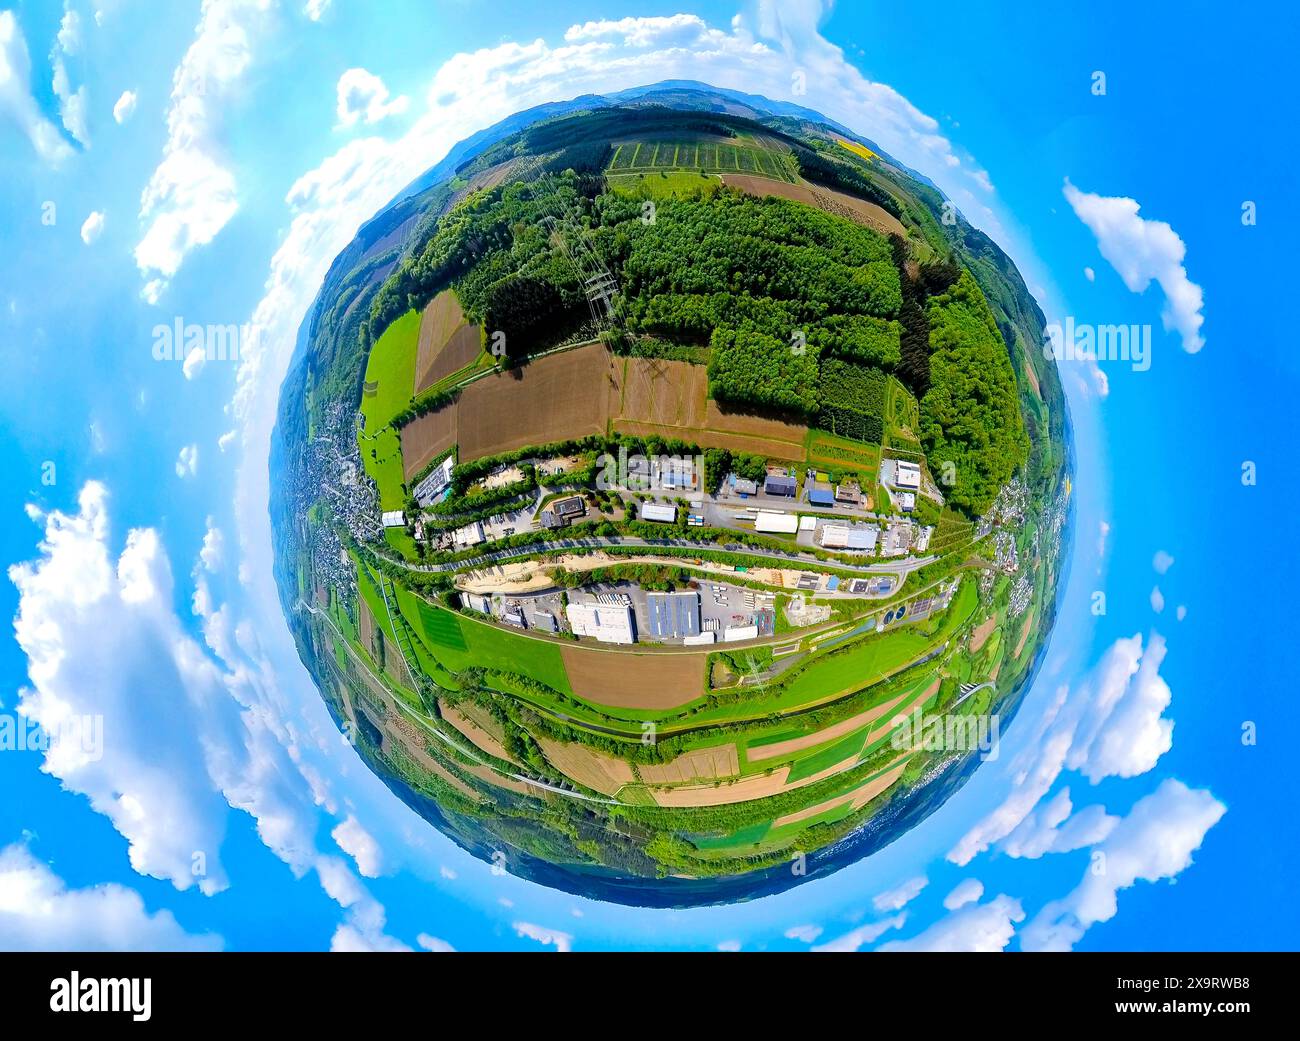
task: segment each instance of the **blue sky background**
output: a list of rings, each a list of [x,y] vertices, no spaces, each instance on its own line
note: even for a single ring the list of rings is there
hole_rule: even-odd
[[[1288,610],[1295,569],[1287,525],[1296,507],[1289,430],[1297,361],[1282,348],[1295,147],[1285,137],[1295,98],[1285,76],[1296,41],[1274,12],[1181,7],[1177,19],[1109,2],[1071,11],[992,5],[625,3],[445,4],[216,0],[207,4],[75,0],[0,7],[0,365],[0,560],[18,567],[0,587],[0,614],[21,620],[0,639],[0,714],[102,713],[106,754],[98,764],[18,749],[0,753],[0,947],[217,945],[227,949],[359,947],[801,949],[813,945],[1114,949],[1294,948],[1298,913],[1285,887],[1297,851],[1287,759],[1294,720]],[[993,761],[935,815],[875,857],[774,898],[725,908],[658,912],[596,904],[492,873],[403,808],[339,740],[288,640],[270,582],[265,510],[265,441],[293,335],[328,263],[364,219],[458,140],[527,105],[675,76],[797,101],[842,121],[931,177],[1012,254],[1050,318],[1153,326],[1151,369],[1064,363],[1078,449],[1074,564],[1041,677]],[[264,336],[241,366],[214,362],[195,373],[151,358],[154,325],[259,321]],[[1048,752],[1069,718],[1096,723],[1106,751],[1078,747],[1054,770]],[[1168,290],[1202,289],[1203,305],[1176,308],[1183,323],[1201,317],[1202,349],[1162,322]],[[368,70],[367,95],[340,106],[337,85],[348,69]],[[975,900],[944,899],[968,878],[983,885]],[[806,72],[807,96],[790,97],[793,70]],[[1257,203],[1257,225],[1242,225],[1245,200]],[[1092,616],[1093,592],[1105,592],[1106,614]]]

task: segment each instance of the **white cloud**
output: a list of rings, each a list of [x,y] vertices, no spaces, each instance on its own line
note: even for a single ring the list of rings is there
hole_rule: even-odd
[[[210,711],[220,695],[217,674],[182,631],[171,609],[172,577],[156,533],[146,528],[131,531],[117,560],[110,555],[107,492],[101,484],[89,483],[81,490],[76,514],[30,512],[46,525],[38,562],[13,566],[8,573],[20,593],[14,634],[26,655],[33,688],[22,691],[18,711],[55,735],[78,719],[101,719],[104,736],[98,759],[71,739],[52,744],[41,768],[84,797],[128,840],[130,862],[136,871],[210,893],[225,888],[226,880],[218,855],[225,829],[225,804],[212,790],[204,729]],[[204,854],[206,874],[198,877],[194,871],[196,851]]]
[[[1160,549],[1154,555],[1152,565],[1153,569],[1158,573],[1162,575],[1166,574],[1175,562],[1175,558],[1163,549]]]
[[[924,874],[907,880],[897,886],[878,895],[873,900],[873,905],[877,911],[898,911],[917,896],[928,885],[928,879]]]
[[[902,928],[907,919],[907,913],[903,912],[889,918],[863,925],[828,942],[812,948],[812,951],[819,953],[832,952],[855,952],[865,945],[873,942],[887,931]]]
[[[116,123],[121,125],[131,118],[137,108],[138,98],[134,91],[126,90],[119,97],[113,108],[113,117]]]
[[[1187,612],[1185,605],[1179,605],[1176,610],[1176,617],[1179,622],[1181,622],[1185,619]]]
[[[383,859],[381,847],[353,815],[350,815],[333,830],[332,837],[342,850],[352,856],[361,875],[370,878],[378,878],[383,872]]]
[[[422,949],[432,952],[445,953],[454,952],[455,948],[450,944],[445,941],[426,933],[420,933],[417,937],[417,942]]]
[[[220,937],[211,934],[195,935],[187,933],[167,910],[149,914],[138,891],[113,883],[73,890],[44,864],[36,860],[25,845],[16,844],[0,850],[0,949],[11,951],[166,951],[219,950],[223,946]]]
[[[784,934],[785,938],[798,941],[807,944],[812,944],[824,931],[823,927],[813,924],[806,924],[790,927]]]
[[[135,261],[146,282],[144,299],[156,303],[170,278],[178,271],[190,250],[211,242],[238,210],[236,178],[220,156],[220,103],[230,97],[252,60],[253,42],[269,0],[204,0],[195,38],[173,75],[173,87],[166,119],[168,135],[160,161],[142,195],[140,217],[148,227],[135,248]]]
[[[1080,191],[1067,180],[1063,190],[1075,213],[1094,234],[1101,254],[1119,274],[1130,292],[1143,293],[1154,279],[1160,284],[1166,298],[1161,317],[1165,328],[1177,330],[1187,353],[1197,353],[1205,343],[1199,331],[1204,321],[1202,288],[1189,280],[1184,264],[1186,245],[1167,222],[1148,220],[1139,216],[1140,206],[1133,198],[1107,197]]]
[[[83,223],[80,232],[83,243],[89,245],[94,243],[100,236],[104,228],[105,216],[102,211],[92,211]]]
[[[730,953],[736,953],[742,950],[742,941],[738,939],[728,939],[719,942],[715,947],[719,952]]]
[[[553,946],[557,952],[565,953],[572,951],[574,937],[570,934],[524,921],[515,921],[512,926],[520,937],[531,939],[545,946]]]
[[[194,346],[186,356],[182,364],[183,377],[188,381],[192,381],[201,373],[205,366],[207,358],[205,348],[201,346]]]
[[[58,163],[70,157],[73,151],[54,124],[44,116],[31,91],[31,63],[26,41],[14,11],[0,11],[0,115],[5,117],[25,134],[41,159],[50,163]]]
[[[303,10],[304,15],[310,20],[314,22],[319,21],[329,8],[332,0],[306,0]]]
[[[403,95],[389,100],[389,92],[381,78],[362,68],[350,68],[341,75],[337,84],[337,115],[340,125],[346,127],[351,126],[362,120],[367,124],[377,123],[391,115],[396,115],[406,111],[410,100]]]
[[[1094,870],[1091,863],[1079,885],[1063,899],[1048,903],[1023,930],[1020,943],[1025,950],[1069,950],[1094,923],[1109,921],[1118,912],[1117,893],[1141,880],[1152,882],[1177,876],[1192,863],[1192,853],[1200,847],[1205,836],[1227,809],[1207,791],[1190,789],[1179,780],[1166,778],[1155,792],[1138,801],[1097,850],[1103,870]]]
[[[1093,268],[1089,266],[1084,266],[1084,277],[1090,282],[1095,282],[1095,272]]]
[[[1153,611],[1157,613],[1162,613],[1165,605],[1164,597],[1158,586],[1153,586],[1150,596],[1150,603]]]
[[[1171,747],[1173,722],[1161,716],[1173,696],[1158,670],[1166,652],[1165,640],[1152,632],[1144,654],[1141,634],[1115,641],[1084,680],[1060,690],[1055,706],[1044,721],[1044,733],[1015,761],[1005,766],[1012,782],[1004,801],[967,831],[947,855],[948,860],[965,866],[979,853],[1012,834],[1031,814],[1049,792],[1064,769],[1078,770],[1094,783],[1108,776],[1131,777],[1151,769],[1162,754]]]
[[[1144,654],[1140,636],[1118,641],[1103,664],[1103,678],[1098,684],[1095,697],[1089,699],[1066,765],[1080,771],[1094,783],[1111,776],[1132,777],[1150,770],[1159,758],[1172,747],[1173,722],[1162,715],[1171,702],[1172,692],[1158,671],[1166,655],[1166,642],[1158,633],[1151,633]]]
[[[440,875],[443,879],[453,881],[457,879],[458,875],[455,870],[444,864],[445,865],[440,865],[439,871]]]
[[[80,14],[65,0],[63,16],[50,57],[52,72],[52,90],[58,100],[61,119],[67,132],[84,146],[88,146],[89,140],[87,121],[89,101],[84,84],[73,91],[65,59],[79,55],[82,45]]]
[[[984,892],[984,884],[976,878],[967,878],[957,884],[943,900],[943,906],[948,910],[953,911],[970,903],[977,902],[982,896]]]
[[[1073,807],[1068,788],[1063,788],[1047,802],[1039,805],[998,847],[1010,856],[1018,858],[1037,859],[1049,853],[1062,853],[1093,845],[1103,840],[1118,822],[1119,818],[1108,815],[1100,804],[1089,806],[1070,816]]]
[[[128,531],[121,554],[110,552],[107,489],[92,481],[81,490],[76,514],[27,510],[44,528],[37,561],[11,567],[8,574],[20,593],[14,635],[27,657],[31,688],[21,691],[18,712],[57,737],[44,754],[43,771],[59,779],[66,790],[83,795],[127,840],[129,861],[136,871],[211,895],[229,882],[220,857],[230,807],[249,813],[264,844],[299,877],[314,869],[324,890],[347,912],[334,945],[383,949],[401,946],[384,935],[384,912],[341,858],[317,851],[318,807],[329,808],[333,800],[306,759],[317,739],[302,745],[303,721],[288,719],[274,672],[262,657],[258,631],[224,605],[214,612],[205,584],[196,588],[194,602],[209,649],[222,661],[220,667],[184,629],[173,608],[175,593],[170,563],[155,529]],[[80,742],[70,724],[84,719],[102,721],[102,742]],[[332,731],[339,748],[349,747]]]
[[[66,54],[70,56],[78,54],[82,46],[81,25],[81,18],[77,11],[71,8],[65,0],[64,12],[56,38],[58,47]]]
[[[909,939],[887,942],[876,949],[881,952],[914,951],[940,952],[947,951],[974,952],[996,952],[1004,950],[1015,934],[1015,924],[1023,921],[1025,916],[1019,900],[1001,894],[985,904],[969,903],[941,918],[917,935]]]
[[[198,461],[198,448],[196,444],[181,446],[175,466],[175,473],[181,478],[192,477],[196,474]]]
[[[210,573],[215,572],[222,567],[224,560],[224,537],[221,530],[215,525],[213,518],[209,516],[206,520],[206,530],[199,556],[202,567]]]

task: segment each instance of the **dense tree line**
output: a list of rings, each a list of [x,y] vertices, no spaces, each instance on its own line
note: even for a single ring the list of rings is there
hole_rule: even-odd
[[[930,471],[941,477],[950,462],[956,480],[942,489],[949,504],[971,516],[985,512],[999,489],[1027,459],[1029,447],[1021,413],[1012,365],[992,313],[972,275],[964,270],[948,291],[929,300],[928,311],[930,330],[930,389],[920,401],[922,439]]]

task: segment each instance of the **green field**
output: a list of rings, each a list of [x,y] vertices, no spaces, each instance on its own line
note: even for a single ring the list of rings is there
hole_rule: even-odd
[[[716,178],[705,175],[698,171],[671,170],[655,172],[620,174],[611,174],[607,179],[610,186],[617,193],[652,199],[656,201],[671,197],[682,198],[707,197],[717,191],[720,183]]]
[[[682,134],[664,138],[622,142],[616,145],[607,168],[609,174],[651,172],[672,169],[702,170],[711,173],[752,174],[780,179],[792,183],[796,182],[793,162],[785,146],[753,136],[739,136],[733,139],[699,135]]]
[[[374,479],[379,489],[380,505],[383,510],[401,509],[405,499],[400,442],[397,432],[386,426],[393,416],[407,406],[413,393],[420,321],[420,312],[411,310],[392,323],[372,348],[367,363],[360,409],[365,419],[365,431],[359,438],[362,461],[367,473]]]
[[[425,644],[441,665],[453,673],[472,667],[520,674],[568,695],[572,694],[559,646],[551,642],[516,634],[486,623],[480,623],[428,602],[403,588],[398,590],[398,599],[402,614],[410,623],[419,641]]]

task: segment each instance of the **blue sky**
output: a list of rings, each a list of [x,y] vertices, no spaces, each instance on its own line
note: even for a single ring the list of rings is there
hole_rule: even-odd
[[[0,613],[18,621],[0,640],[0,719],[102,717],[104,756],[13,748],[0,756],[0,946],[517,949],[881,947],[1150,949],[1294,947],[1297,919],[1283,881],[1297,851],[1283,760],[1293,714],[1282,631],[1293,556],[1271,528],[1295,508],[1284,423],[1297,370],[1276,315],[1295,150],[1272,128],[1290,125],[1281,77],[1295,40],[1261,31],[1247,47],[1214,47],[1242,27],[1196,3],[1174,20],[1115,3],[1070,12],[973,5],[626,3],[495,4],[385,4],[382,17],[360,0],[146,4],[137,0],[71,0],[0,7],[0,216],[7,234],[0,299],[2,477]],[[294,653],[273,595],[265,504],[267,433],[295,332],[329,262],[365,219],[461,138],[531,104],[672,78],[692,78],[807,104],[869,137],[935,181],[1014,257],[1051,320],[1152,326],[1151,367],[1063,362],[1079,454],[1073,567],[1045,666],[1001,749],[936,815],[876,856],[780,896],[732,907],[667,912],[598,905],[491,872],[399,805],[339,738]],[[152,358],[153,328],[176,321],[258,325],[260,337],[241,362],[189,367]],[[793,72],[804,72],[808,94],[791,98]]]

